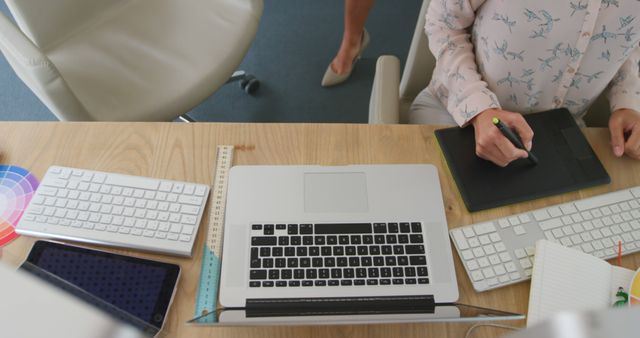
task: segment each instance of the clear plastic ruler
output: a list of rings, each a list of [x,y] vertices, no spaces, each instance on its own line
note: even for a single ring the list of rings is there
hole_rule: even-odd
[[[217,146],[216,163],[213,186],[211,190],[209,214],[209,225],[207,229],[205,244],[203,250],[202,264],[198,291],[196,297],[195,317],[202,316],[214,311],[217,306],[222,253],[224,220],[229,171],[232,165],[234,145],[221,145]],[[216,322],[215,315],[206,316],[206,321]]]

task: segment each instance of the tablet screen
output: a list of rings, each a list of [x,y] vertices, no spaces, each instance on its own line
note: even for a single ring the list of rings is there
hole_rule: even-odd
[[[28,262],[70,283],[104,301],[158,328],[161,327],[168,308],[179,273],[179,267],[175,265],[100,251],[43,241],[37,241],[27,259]]]

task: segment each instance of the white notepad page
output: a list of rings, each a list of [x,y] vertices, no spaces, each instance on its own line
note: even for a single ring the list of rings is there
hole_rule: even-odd
[[[530,294],[527,326],[533,324],[561,311],[576,311],[598,309],[603,309],[610,306],[619,285],[627,289],[634,271],[618,267],[613,267],[605,261],[591,255],[545,240],[537,241]]]

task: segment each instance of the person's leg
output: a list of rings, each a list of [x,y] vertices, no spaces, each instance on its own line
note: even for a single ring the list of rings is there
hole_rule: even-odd
[[[340,49],[331,64],[333,71],[338,74],[345,74],[351,70],[353,60],[358,54],[363,34],[364,26],[369,12],[373,5],[374,0],[345,0],[344,31]]]
[[[457,125],[453,118],[439,100],[426,89],[419,93],[412,104],[406,117],[406,121],[401,121],[413,124],[448,125],[453,126]]]

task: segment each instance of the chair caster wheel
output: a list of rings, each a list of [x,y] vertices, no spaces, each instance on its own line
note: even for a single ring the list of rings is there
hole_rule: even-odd
[[[248,75],[240,81],[240,88],[246,93],[250,95],[253,95],[258,89],[260,85],[260,83],[258,79],[251,75]]]

